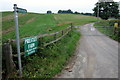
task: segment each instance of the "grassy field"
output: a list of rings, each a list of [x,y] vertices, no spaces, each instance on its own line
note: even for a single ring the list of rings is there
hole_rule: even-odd
[[[62,68],[66,65],[66,61],[72,56],[75,50],[76,46],[77,43],[80,38],[80,33],[75,30],[77,29],[73,29],[73,31],[71,32],[58,42],[46,47],[42,48],[36,53],[28,57],[22,57],[23,75],[23,77],[28,78],[51,78],[58,73],[61,72]],[[36,36],[40,34],[46,34],[62,30],[69,26],[72,22],[75,25],[82,25],[93,22],[100,20],[94,17],[81,15],[67,14],[42,14],[32,13],[28,13],[26,14],[19,14],[19,24],[20,38],[22,38],[32,36]],[[2,28],[3,38],[3,42],[4,42],[9,39],[15,39],[14,19],[12,12],[3,12],[2,22],[3,24]],[[10,77],[17,77],[16,71],[15,73],[11,74]],[[17,59],[14,60],[16,60],[15,62],[17,65]],[[15,52],[15,51],[16,50],[12,51]],[[3,73],[5,73],[4,71]]]
[[[120,42],[120,38],[119,34],[120,32],[120,28],[117,29],[115,29],[119,32],[118,33],[114,33],[114,23],[118,22],[117,23],[119,24],[119,28],[120,26],[120,20],[104,20],[100,21],[100,22],[95,24],[94,27],[95,25],[97,29],[101,32],[113,39],[119,42]],[[97,26],[98,26],[98,27],[97,28]],[[100,27],[101,26],[103,27]]]
[[[34,13],[33,15],[33,13],[21,14],[19,12],[19,24],[20,38],[22,38],[31,36],[35,36],[39,34],[44,34],[54,32],[61,30],[65,28],[72,23],[75,25],[82,25],[88,23],[94,22],[98,20],[97,18],[88,16],[81,15],[67,14],[38,14]],[[14,22],[14,18],[13,13],[9,12],[11,13],[9,14],[5,12],[3,14],[3,19],[2,23],[3,23],[2,29],[3,33],[3,41],[6,41],[8,39],[15,39],[15,33],[14,24],[15,26]]]
[[[75,25],[83,25],[89,23],[96,22],[94,21],[100,20],[98,18],[94,17],[81,15],[69,14],[56,14],[54,17],[58,22],[57,21],[58,25],[59,25],[73,23]]]

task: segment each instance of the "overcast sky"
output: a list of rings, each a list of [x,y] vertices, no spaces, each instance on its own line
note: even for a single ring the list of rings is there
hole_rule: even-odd
[[[92,9],[94,8],[95,4],[98,0],[0,0],[0,11],[13,11],[13,4],[17,4],[18,6],[18,7],[27,9],[28,12],[42,13],[46,13],[47,10],[51,10],[53,13],[57,13],[59,9],[60,10],[66,10],[70,9],[75,12],[75,11],[82,12],[93,12]],[[116,2],[120,1],[120,0],[113,0]]]

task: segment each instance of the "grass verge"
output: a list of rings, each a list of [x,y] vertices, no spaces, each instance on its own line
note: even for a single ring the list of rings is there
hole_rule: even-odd
[[[54,77],[57,73],[61,72],[62,68],[66,65],[65,63],[74,52],[74,51],[76,47],[76,45],[80,37],[80,33],[75,30],[74,30],[71,32],[62,39],[56,43],[53,44],[44,48],[41,48],[41,49],[38,53],[28,57],[24,58],[24,60],[22,60],[22,64],[24,65],[23,68],[23,77],[26,78],[50,78]],[[12,77],[16,77],[14,76],[16,75],[12,76]]]

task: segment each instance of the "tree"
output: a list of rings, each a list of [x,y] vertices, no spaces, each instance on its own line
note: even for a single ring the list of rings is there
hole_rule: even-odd
[[[93,9],[94,13],[94,14],[97,18],[98,12],[99,11],[99,17],[103,19],[107,19],[106,20],[110,17],[118,18],[119,14],[118,5],[118,3],[114,2],[102,2],[94,4],[97,6]],[[99,10],[98,9],[99,6]]]
[[[62,13],[62,10],[59,10],[58,13]]]
[[[47,11],[47,14],[51,14],[53,12],[51,11]]]
[[[76,12],[73,13],[75,14],[80,14],[80,13],[76,11]]]
[[[72,12],[69,8],[69,10],[59,10],[58,13],[64,13],[67,14],[65,13],[69,14],[73,14],[73,10]]]
[[[71,12],[70,8],[67,12],[72,14],[73,12],[72,10]]]

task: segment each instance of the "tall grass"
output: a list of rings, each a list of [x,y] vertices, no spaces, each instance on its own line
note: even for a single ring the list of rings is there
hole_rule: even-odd
[[[23,73],[23,77],[26,78],[50,78],[54,77],[57,73],[61,72],[62,68],[66,65],[66,60],[70,59],[68,58],[72,56],[76,47],[77,43],[80,38],[80,34],[78,31],[77,33],[75,29],[59,41],[46,47],[40,49],[37,53],[25,58],[23,57],[22,57]],[[17,77],[17,75],[16,74],[12,74],[11,77]]]

